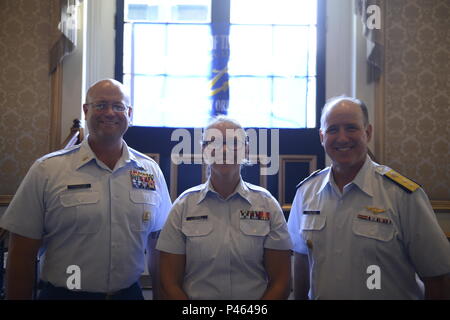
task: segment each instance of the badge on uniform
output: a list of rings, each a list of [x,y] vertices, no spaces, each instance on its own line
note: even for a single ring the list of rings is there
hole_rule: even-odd
[[[385,212],[386,210],[381,208],[371,207],[367,206],[366,209],[375,214],[377,214]]]
[[[270,212],[259,211],[249,210],[240,210],[240,217],[241,219],[260,220],[266,221],[270,220]]]
[[[150,213],[149,211],[145,211],[143,214],[143,219],[142,217],[143,222],[146,222],[150,220]]]
[[[367,215],[359,214],[356,216],[360,219],[368,221],[380,223],[385,224],[392,224],[392,223],[391,219],[387,218],[379,217],[378,215],[378,217]]]
[[[148,190],[156,190],[154,178],[155,177],[151,174],[147,173],[136,170],[131,170],[130,173],[132,185],[134,188]]]

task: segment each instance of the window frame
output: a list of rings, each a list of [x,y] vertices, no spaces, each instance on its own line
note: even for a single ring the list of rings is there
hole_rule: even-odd
[[[320,118],[321,110],[325,102],[325,81],[326,59],[326,0],[318,0],[317,17],[317,46],[316,69],[316,106],[315,110],[316,114],[315,128],[300,128],[296,129],[278,128],[282,130],[299,130],[306,131],[310,130],[317,131],[320,127]],[[124,0],[116,0],[115,31],[116,31],[115,48],[115,57],[114,76],[116,80],[123,82],[123,63],[124,27]],[[227,13],[229,11],[230,1],[216,0],[212,0],[211,14],[217,16],[217,12],[225,9]],[[225,20],[230,21],[229,15]],[[218,22],[220,21],[216,18],[214,18]]]

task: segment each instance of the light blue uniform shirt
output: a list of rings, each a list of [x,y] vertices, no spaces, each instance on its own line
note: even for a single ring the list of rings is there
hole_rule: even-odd
[[[0,226],[14,233],[33,239],[42,239],[44,256],[41,275],[41,279],[59,287],[66,287],[69,274],[65,273],[69,265],[79,265],[81,272],[81,290],[92,292],[112,292],[128,287],[138,280],[144,269],[144,252],[149,234],[162,228],[169,212],[171,204],[165,180],[157,164],[150,158],[130,148],[124,143],[122,155],[113,171],[96,158],[85,138],[83,143],[68,150],[61,150],[42,157],[35,162],[22,182],[11,203],[0,221]],[[142,173],[153,175],[155,190],[132,187],[131,170]]]
[[[409,193],[382,175],[390,169],[373,162],[368,158],[353,181],[345,186],[342,195],[334,181],[329,167],[325,169],[298,188],[289,217],[288,226],[294,246],[294,251],[303,254],[308,254],[310,271],[310,299],[423,299],[422,285],[416,281],[416,273],[421,277],[430,277],[450,273],[450,244],[439,226],[426,194],[421,188]],[[374,284],[374,271],[366,269],[372,265],[378,266],[380,271],[381,289],[368,289],[367,282]]]
[[[291,250],[291,243],[284,216],[278,203],[266,189],[252,185],[241,180],[234,193],[225,200],[216,193],[209,182],[187,190],[176,200],[158,240],[157,249],[169,253],[186,255],[186,261],[183,288],[190,299],[260,299],[267,288],[268,279],[263,262],[264,248],[279,250]]]

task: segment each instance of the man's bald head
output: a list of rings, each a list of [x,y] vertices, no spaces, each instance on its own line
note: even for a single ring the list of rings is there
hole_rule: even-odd
[[[121,144],[122,138],[128,128],[132,114],[132,108],[130,105],[130,100],[125,88],[122,83],[112,79],[105,79],[97,82],[90,87],[86,95],[86,102],[83,106],[83,110],[85,115],[86,123],[89,130],[89,140],[90,144]],[[115,109],[115,105],[119,107],[119,110]]]
[[[363,118],[364,125],[365,127],[369,125],[369,121],[368,110],[366,104],[361,100],[343,95],[342,96],[338,96],[330,98],[325,104],[322,110],[320,123],[321,125],[321,129],[324,129],[324,123],[328,113],[329,113],[331,109],[336,106],[340,103],[344,101],[348,101],[353,103],[359,106],[361,110]]]
[[[120,82],[116,80],[112,79],[104,79],[98,81],[91,86],[88,90],[86,96],[86,104],[93,102],[93,96],[95,96],[97,91],[107,91],[105,92],[113,91],[117,92],[118,91],[122,94],[123,98],[123,100],[126,104],[128,107],[130,104],[130,98],[124,85]]]

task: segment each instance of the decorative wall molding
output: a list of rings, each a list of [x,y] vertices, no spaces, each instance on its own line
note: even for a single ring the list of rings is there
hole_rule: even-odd
[[[49,152],[55,151],[61,148],[61,125],[62,103],[62,89],[63,71],[63,67],[62,63],[59,63],[56,68],[54,72],[50,76],[50,80],[51,86],[50,90],[51,94],[50,121],[50,131],[49,148]]]
[[[431,204],[435,212],[441,212],[450,213],[450,201],[435,200],[431,200]]]
[[[385,113],[384,109],[385,89],[385,76],[383,72],[380,77],[379,81],[375,85],[374,123],[374,139],[375,157],[379,163],[383,164],[385,160],[384,150],[385,146]]]
[[[309,173],[314,172],[317,168],[317,155],[280,155],[280,168],[278,178],[278,200],[282,208],[290,208],[291,204],[286,202],[285,195],[286,171],[286,164],[290,162],[307,163],[309,164]]]
[[[13,197],[13,195],[0,195],[0,207],[7,207],[11,201]]]
[[[173,202],[178,196],[178,167],[179,165],[175,163],[183,160],[192,164],[201,164],[202,166],[201,173],[202,171],[201,179],[201,183],[205,182],[207,178],[207,166],[203,164],[203,159],[202,154],[183,154],[183,156],[171,155],[170,174],[170,195]]]

